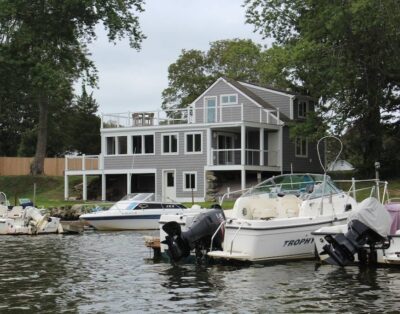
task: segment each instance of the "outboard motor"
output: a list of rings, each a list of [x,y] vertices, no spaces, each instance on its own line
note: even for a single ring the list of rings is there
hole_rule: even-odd
[[[341,233],[334,236],[328,235],[325,238],[328,243],[323,248],[325,253],[331,256],[326,261],[331,264],[341,266],[345,266],[354,262],[354,256],[357,252],[359,261],[362,264],[375,265],[377,261],[376,245],[379,244],[384,248],[387,244],[385,241],[389,232],[391,224],[391,217],[384,207],[377,199],[370,197],[361,202],[358,209],[351,214],[348,219],[348,231],[344,234]]]
[[[201,252],[208,251],[211,245],[211,239],[221,224],[226,219],[222,209],[218,208],[200,214],[196,216],[186,232],[181,232],[181,227],[178,222],[172,221],[167,223],[161,228],[168,234],[162,243],[167,244],[168,246],[168,255],[175,263],[190,255],[191,250],[195,249],[197,258],[201,258],[204,254]],[[222,244],[224,236],[224,229],[221,227],[213,240],[213,247],[220,250],[222,249]]]

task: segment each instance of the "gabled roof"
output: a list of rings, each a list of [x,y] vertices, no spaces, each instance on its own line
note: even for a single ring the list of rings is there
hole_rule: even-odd
[[[257,95],[240,83],[232,79],[225,77],[223,77],[223,79],[241,92],[258,104],[264,108],[270,110],[276,110],[278,109]],[[281,112],[280,113],[280,118],[283,122],[287,122],[291,120],[286,116],[286,115]]]
[[[302,96],[301,94],[288,90],[287,90],[280,88],[273,87],[268,85],[262,86],[253,83],[245,82],[239,82],[239,83],[244,85],[245,86],[247,85],[252,87],[261,89],[269,91],[287,95],[289,97],[298,96]]]

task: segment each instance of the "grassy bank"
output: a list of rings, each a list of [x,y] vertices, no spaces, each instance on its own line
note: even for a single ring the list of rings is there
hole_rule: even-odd
[[[12,206],[18,203],[18,198],[29,198],[34,201],[34,184],[36,184],[36,206],[45,208],[76,204],[77,203],[82,203],[82,201],[64,201],[64,177],[38,176],[0,176],[0,191],[5,193]],[[80,183],[82,181],[78,178],[72,178],[70,183],[72,186]]]
[[[36,182],[36,206],[48,208],[53,207],[57,207],[76,204],[80,204],[85,203],[81,200],[73,201],[64,201],[64,177],[34,176],[0,176],[0,191],[6,194],[11,204],[14,205],[18,199],[23,197],[26,198],[34,199],[34,185]],[[400,198],[400,179],[399,179],[389,181],[389,193],[392,198]],[[81,177],[70,177],[69,181],[71,187],[81,183]],[[232,201],[224,203],[224,208],[232,208],[233,202]],[[204,207],[210,207],[213,203],[208,202],[198,204]],[[342,185],[343,190],[347,191],[349,184]],[[361,195],[362,198],[367,197],[369,192],[365,192]],[[77,196],[79,195],[74,195],[70,188],[70,196]],[[193,204],[187,202],[185,205],[189,207]],[[86,202],[95,204],[97,202],[91,201]]]

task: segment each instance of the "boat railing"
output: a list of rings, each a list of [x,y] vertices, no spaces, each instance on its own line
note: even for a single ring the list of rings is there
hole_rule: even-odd
[[[232,253],[234,241],[235,240],[237,235],[241,229],[244,224],[244,222],[241,222],[240,226],[239,227],[236,231],[231,241],[230,248],[230,255],[232,255]]]
[[[220,224],[215,232],[211,238],[210,251],[210,252],[212,251],[213,243],[215,237],[219,231],[226,222],[226,220],[223,220]]]
[[[243,193],[248,191],[252,189],[252,188],[241,189],[239,190],[230,191],[229,187],[227,191],[227,192],[223,194],[219,201],[219,204],[221,207],[225,199],[230,197],[232,195],[236,194],[243,195]]]
[[[353,178],[350,180],[335,180],[335,183],[339,183],[350,184],[350,186],[347,192],[348,198],[351,194],[356,201],[358,196],[360,192],[365,191],[370,191],[369,195],[370,197],[375,196],[382,204],[387,200],[389,199],[388,182],[386,181],[381,181],[377,179],[370,179],[356,180]],[[360,187],[357,188],[356,184],[365,184],[368,183],[372,183],[372,186]],[[383,187],[382,193],[380,191]]]

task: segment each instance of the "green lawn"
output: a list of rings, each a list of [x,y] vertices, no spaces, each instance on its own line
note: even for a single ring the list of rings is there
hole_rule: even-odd
[[[93,204],[101,204],[101,202],[92,201],[84,202],[82,200],[74,201],[64,201],[64,177],[34,176],[0,176],[0,191],[6,194],[11,204],[14,205],[16,200],[21,197],[34,199],[33,193],[34,187],[34,183],[36,183],[36,206],[45,208],[58,207],[69,205],[86,203]],[[389,181],[389,194],[391,198],[400,198],[400,179]],[[82,182],[80,177],[70,177],[69,182],[71,187]],[[369,191],[364,191],[357,194],[357,199],[359,200],[369,196]],[[224,209],[233,208],[233,201],[228,201],[223,204]],[[200,206],[208,208],[216,202],[205,202],[203,203],[199,203]],[[350,185],[346,183],[341,185],[341,188],[345,191],[349,190]],[[192,203],[185,203],[186,207],[191,207]],[[363,184],[366,186],[370,186],[370,182],[369,184]],[[72,188],[69,195],[74,196],[71,192]]]
[[[18,198],[29,198],[34,201],[34,184],[36,184],[36,206],[39,207],[49,208],[84,203],[81,201],[64,201],[64,177],[38,176],[0,176],[0,191],[5,193],[12,206],[18,203]],[[77,177],[70,177],[70,186],[73,186],[81,182],[81,178]]]

